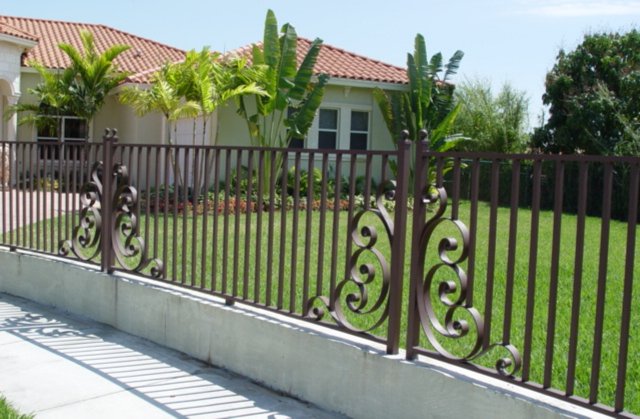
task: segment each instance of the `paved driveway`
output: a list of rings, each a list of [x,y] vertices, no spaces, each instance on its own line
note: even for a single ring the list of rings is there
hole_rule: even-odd
[[[31,193],[28,191],[22,191],[14,189],[0,191],[0,232],[4,232],[16,229],[24,225],[55,217],[68,211],[72,211],[74,207],[73,200],[75,200],[75,208],[79,210],[79,194],[75,193],[61,193],[48,191],[46,192],[42,191]]]

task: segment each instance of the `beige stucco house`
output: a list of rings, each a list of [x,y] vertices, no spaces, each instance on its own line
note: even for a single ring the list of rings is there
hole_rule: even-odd
[[[28,64],[34,59],[54,71],[68,66],[67,57],[58,49],[58,43],[69,43],[81,49],[79,33],[83,30],[93,32],[98,50],[117,43],[130,45],[131,49],[122,54],[117,60],[118,67],[130,75],[124,85],[136,84],[143,87],[148,84],[154,72],[165,63],[182,60],[185,54],[182,50],[112,28],[108,26],[28,18],[0,16],[0,111],[18,101],[35,101],[27,92],[39,82],[39,74]],[[321,50],[316,67],[316,72],[328,74],[331,78],[325,92],[324,100],[303,146],[310,147],[388,149],[394,147],[372,95],[373,87],[394,90],[406,88],[406,75],[403,69],[325,44]],[[165,122],[160,114],[153,114],[140,118],[128,107],[119,103],[117,88],[89,129],[90,141],[99,141],[105,128],[117,128],[121,143],[162,143],[167,139]],[[210,144],[229,145],[249,145],[249,136],[245,122],[237,115],[233,103],[216,111],[207,125],[219,133],[215,136],[207,134]],[[46,140],[33,126],[18,126],[17,117],[1,121],[0,136],[3,140],[15,141]],[[194,124],[191,120],[178,124],[178,143],[190,144]],[[73,139],[79,125],[72,115],[64,120],[64,139]],[[310,43],[307,39],[299,38],[299,59],[303,57]],[[229,53],[240,54],[247,52],[245,47]],[[200,121],[195,130],[202,130]]]

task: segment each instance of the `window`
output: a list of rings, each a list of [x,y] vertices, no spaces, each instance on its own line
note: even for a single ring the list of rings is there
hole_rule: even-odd
[[[351,118],[350,139],[349,148],[352,150],[366,150],[368,142],[369,122],[369,113],[362,111],[351,111]]]
[[[59,149],[58,140],[63,143],[76,143],[85,141],[87,136],[88,128],[86,119],[73,116],[62,116],[60,117],[52,117],[44,124],[38,127],[37,134],[37,140],[39,144],[40,154],[40,158],[59,159]]]
[[[338,145],[338,110],[334,109],[320,109],[319,114],[318,137],[318,148],[323,149],[336,149]]]

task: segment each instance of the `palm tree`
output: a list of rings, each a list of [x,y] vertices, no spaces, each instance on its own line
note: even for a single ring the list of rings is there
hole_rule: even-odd
[[[69,58],[72,64],[69,68],[75,76],[67,86],[70,97],[69,103],[72,112],[77,116],[84,118],[90,128],[95,116],[102,107],[110,91],[124,81],[127,75],[117,70],[114,61],[119,55],[131,47],[124,45],[113,45],[100,54],[95,45],[93,34],[87,31],[81,31],[80,36],[82,43],[82,52],[69,44],[63,43],[58,46]],[[85,137],[89,139],[89,129]]]
[[[446,65],[443,65],[442,53],[437,53],[428,59],[424,37],[418,33],[415,39],[414,54],[407,54],[407,75],[409,82],[409,92],[386,92],[378,88],[374,89],[374,97],[380,109],[392,139],[396,145],[402,130],[408,130],[410,139],[418,141],[422,135],[420,131],[426,132],[426,137],[429,142],[429,149],[433,151],[447,151],[466,139],[461,135],[451,133],[456,118],[461,108],[460,104],[455,104],[454,95],[454,87],[450,82],[450,77],[456,74],[464,54],[459,50],[455,52]],[[413,179],[413,161],[411,166],[411,176]],[[435,173],[429,173],[430,179]]]
[[[300,66],[297,66],[297,34],[293,26],[286,24],[281,29],[282,36],[278,37],[278,26],[274,11],[268,10],[265,23],[263,43],[261,47],[254,45],[252,52],[252,65],[257,66],[264,66],[264,77],[259,84],[268,94],[263,96],[254,96],[256,112],[250,113],[247,103],[248,97],[244,96],[237,100],[238,112],[246,121],[253,145],[263,147],[287,147],[292,138],[300,138],[305,136],[311,126],[322,100],[324,89],[329,77],[324,74],[318,75],[316,84],[311,82],[322,42],[319,38],[313,41]],[[265,174],[270,173],[271,162],[266,158],[264,166]],[[273,162],[278,168],[282,161]],[[261,176],[266,181],[269,176]]]
[[[200,106],[196,101],[184,101],[180,92],[182,80],[180,73],[182,71],[178,63],[164,65],[153,77],[151,87],[147,89],[135,87],[124,88],[120,95],[120,102],[131,106],[138,116],[143,116],[151,112],[161,112],[165,118],[167,125],[167,144],[174,145],[172,134],[176,137],[177,121],[184,118],[195,118],[200,112]],[[171,162],[178,179],[178,184],[182,186],[181,172],[178,168],[173,149],[170,154]]]

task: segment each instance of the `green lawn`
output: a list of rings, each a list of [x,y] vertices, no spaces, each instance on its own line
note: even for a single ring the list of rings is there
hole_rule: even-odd
[[[5,419],[30,419],[34,417],[34,415],[27,415],[21,414],[13,408],[11,404],[2,396],[0,396],[0,418]]]
[[[319,212],[299,211],[297,220],[291,211],[283,213],[279,211],[260,213],[262,226],[258,230],[258,213],[217,218],[215,232],[213,216],[205,216],[198,215],[142,217],[139,224],[141,236],[146,239],[150,255],[164,259],[167,280],[238,296],[242,298],[301,314],[306,300],[316,295],[329,296],[332,281],[339,284],[348,274],[346,254],[349,246],[346,211],[325,213],[324,222]],[[544,211],[540,213],[539,240],[537,251],[530,380],[539,383],[543,381],[549,307],[555,307],[557,316],[554,337],[552,388],[566,389],[573,285],[577,216],[565,214],[562,219],[557,301],[549,304],[553,226],[553,212]],[[491,318],[490,343],[502,342],[505,306],[510,209],[500,207],[497,212],[493,286],[491,310],[486,310],[489,243],[490,210],[487,204],[479,203],[475,259],[473,304],[487,321]],[[627,223],[612,221],[610,232],[599,401],[612,406],[615,394],[626,247]],[[586,223],[575,386],[575,395],[588,397],[593,347],[600,246],[600,218],[587,218]],[[512,320],[509,341],[522,352],[524,345],[524,328],[527,305],[531,227],[531,211],[521,208],[518,213]],[[640,341],[640,335],[631,329],[626,392],[627,411],[640,413]],[[359,294],[357,287],[351,283],[342,292],[343,308],[352,324],[363,329],[373,326],[380,317],[381,309],[367,314],[351,314],[345,304],[347,294]],[[381,269],[372,252],[364,251],[355,265],[369,264],[375,268],[376,278],[367,286],[369,301],[362,311],[367,312],[379,296]],[[443,223],[428,247],[426,271],[437,262],[437,246],[440,238],[457,234],[451,223]],[[48,236],[47,250],[59,241],[58,224],[65,230],[67,220],[63,217],[54,221],[40,224],[40,248],[45,231]],[[371,213],[362,219],[360,225],[374,225],[378,233],[377,250],[388,259],[390,246],[380,222]],[[401,342],[403,347],[406,332],[410,247],[408,243],[406,252],[405,279]],[[452,352],[462,355],[469,347],[473,330],[469,336],[459,340],[445,339],[439,340]],[[496,349],[474,361],[490,368],[506,352]],[[640,290],[633,294],[631,325],[640,323]],[[440,280],[452,280],[451,271],[441,269],[432,288],[435,294]],[[464,201],[460,207],[460,219],[469,225],[470,204]],[[640,276],[640,246],[636,246],[634,273],[635,284]],[[16,232],[21,241],[39,235],[28,229]],[[386,336],[386,323],[371,332],[377,336]],[[437,315],[444,318],[444,308],[434,299]],[[431,348],[422,332],[421,346]],[[273,232],[269,231],[269,217],[273,218]],[[316,299],[315,306],[322,307],[322,301]],[[408,228],[410,233],[412,219],[409,215]],[[464,311],[458,310],[456,314],[465,317]],[[358,248],[352,244],[351,255]],[[468,272],[466,261],[461,267]]]

